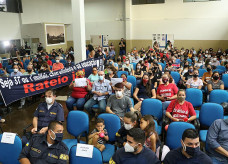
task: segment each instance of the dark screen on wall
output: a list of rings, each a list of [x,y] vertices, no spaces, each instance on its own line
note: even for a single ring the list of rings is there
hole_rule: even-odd
[[[161,3],[165,3],[165,0],[132,0],[132,4],[134,5],[147,4],[154,4]]]

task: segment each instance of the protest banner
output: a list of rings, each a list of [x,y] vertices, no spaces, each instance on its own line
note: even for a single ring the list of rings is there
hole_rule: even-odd
[[[42,93],[46,91],[48,89],[54,89],[68,85],[76,78],[77,78],[76,72],[79,70],[83,70],[85,73],[85,77],[87,77],[91,74],[93,65],[94,66],[96,66],[98,70],[103,70],[103,59],[89,59],[78,63],[73,66],[56,71],[48,73],[43,73],[35,75],[28,76],[8,77],[4,77],[0,78],[0,89],[3,100],[6,106],[7,105],[20,99]]]

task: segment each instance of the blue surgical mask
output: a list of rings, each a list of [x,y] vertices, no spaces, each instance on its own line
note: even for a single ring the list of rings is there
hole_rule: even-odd
[[[99,80],[103,81],[104,78],[103,75],[101,76],[99,76]]]

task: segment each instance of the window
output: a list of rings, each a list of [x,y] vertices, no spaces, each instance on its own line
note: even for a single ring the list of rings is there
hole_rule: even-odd
[[[6,0],[0,0],[0,11],[4,12],[7,11],[6,4]]]
[[[203,2],[216,1],[222,1],[220,0],[183,0],[183,2]]]
[[[165,0],[132,0],[132,5],[136,5],[145,4],[154,4],[161,3],[165,3]]]

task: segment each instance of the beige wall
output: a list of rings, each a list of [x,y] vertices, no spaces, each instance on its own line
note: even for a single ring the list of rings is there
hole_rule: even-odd
[[[209,48],[213,48],[215,50],[219,49],[217,48],[222,48],[224,50],[228,48],[228,40],[175,40],[175,42],[174,46],[180,49],[180,48],[184,47],[185,48],[190,48],[194,47],[196,50],[200,48],[205,49]]]
[[[219,49],[217,48],[221,48],[224,50],[228,48],[228,40],[175,40],[174,43],[174,47],[176,47],[180,50],[183,46],[185,49],[189,49],[193,47],[197,50],[200,48],[205,49],[212,48],[215,50]],[[143,46],[146,50],[149,47],[147,46],[152,46],[152,40],[127,40],[126,43],[127,46],[126,51],[128,52],[132,51],[135,46],[139,51]],[[116,48],[115,47],[116,53],[117,54],[119,54],[119,47],[118,49],[119,40],[109,40],[109,44],[110,43],[112,42]],[[73,41],[67,41],[67,48],[73,46]],[[87,39],[86,44],[88,44],[91,42],[88,40]]]

